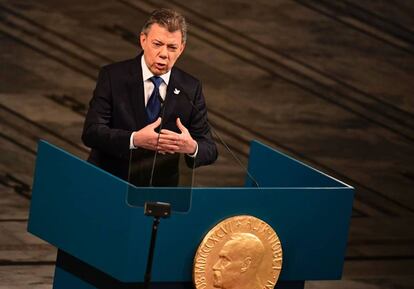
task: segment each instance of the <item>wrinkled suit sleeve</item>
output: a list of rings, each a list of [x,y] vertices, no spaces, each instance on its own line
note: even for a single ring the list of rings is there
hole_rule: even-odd
[[[113,109],[114,96],[112,92],[110,74],[104,66],[99,73],[98,80],[91,100],[89,104],[89,109],[86,116],[82,135],[82,139],[85,145],[103,152],[118,157],[127,157],[129,153],[129,148],[130,138],[132,131],[120,129],[116,129],[112,127]]]

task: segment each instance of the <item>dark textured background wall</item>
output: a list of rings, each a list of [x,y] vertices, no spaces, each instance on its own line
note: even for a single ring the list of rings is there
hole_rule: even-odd
[[[102,1],[0,0],[0,6],[0,241],[0,288],[51,288],[55,250],[27,233],[26,228],[37,140],[43,138],[83,158],[88,154],[80,139],[83,120],[95,83],[99,67],[108,63],[133,57],[139,52],[137,37],[145,18],[156,7],[173,7],[186,15],[191,25],[188,46],[178,65],[202,80],[209,109],[210,120],[235,152],[246,162],[248,154],[248,141],[256,138],[357,188],[343,281],[327,282],[310,282],[306,288],[414,288],[414,188],[414,2],[401,0],[387,1],[326,0],[190,1],[173,1],[130,0]],[[221,156],[217,164],[197,171],[197,185],[238,185],[242,183],[242,172],[220,145]]]

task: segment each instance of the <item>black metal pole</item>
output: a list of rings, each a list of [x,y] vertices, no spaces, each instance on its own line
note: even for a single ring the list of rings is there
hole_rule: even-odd
[[[144,211],[144,215],[154,217],[153,221],[151,237],[150,246],[148,254],[146,270],[144,277],[144,289],[149,289],[150,287],[151,280],[152,266],[155,248],[156,239],[158,230],[158,227],[160,223],[160,218],[168,218],[171,214],[171,206],[169,203],[159,202],[145,202]]]
[[[150,287],[152,268],[153,258],[155,249],[155,245],[156,241],[158,227],[160,222],[160,217],[154,217],[152,228],[151,239],[148,257],[147,262],[146,270],[144,278],[144,289],[149,289]]]

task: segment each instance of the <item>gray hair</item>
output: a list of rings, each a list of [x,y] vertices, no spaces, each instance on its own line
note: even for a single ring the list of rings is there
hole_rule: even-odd
[[[142,28],[141,32],[147,35],[152,25],[152,24],[156,23],[161,26],[165,28],[170,32],[180,31],[182,35],[182,43],[186,43],[187,37],[187,24],[185,19],[183,15],[174,10],[165,8],[159,8],[161,9],[154,10]]]

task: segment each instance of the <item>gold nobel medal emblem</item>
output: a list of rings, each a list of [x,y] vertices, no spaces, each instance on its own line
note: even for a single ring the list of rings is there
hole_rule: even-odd
[[[242,215],[225,219],[208,232],[201,243],[195,255],[193,271],[193,281],[197,289],[273,289],[279,277],[282,265],[282,249],[280,241],[275,231],[267,223],[253,216]]]

